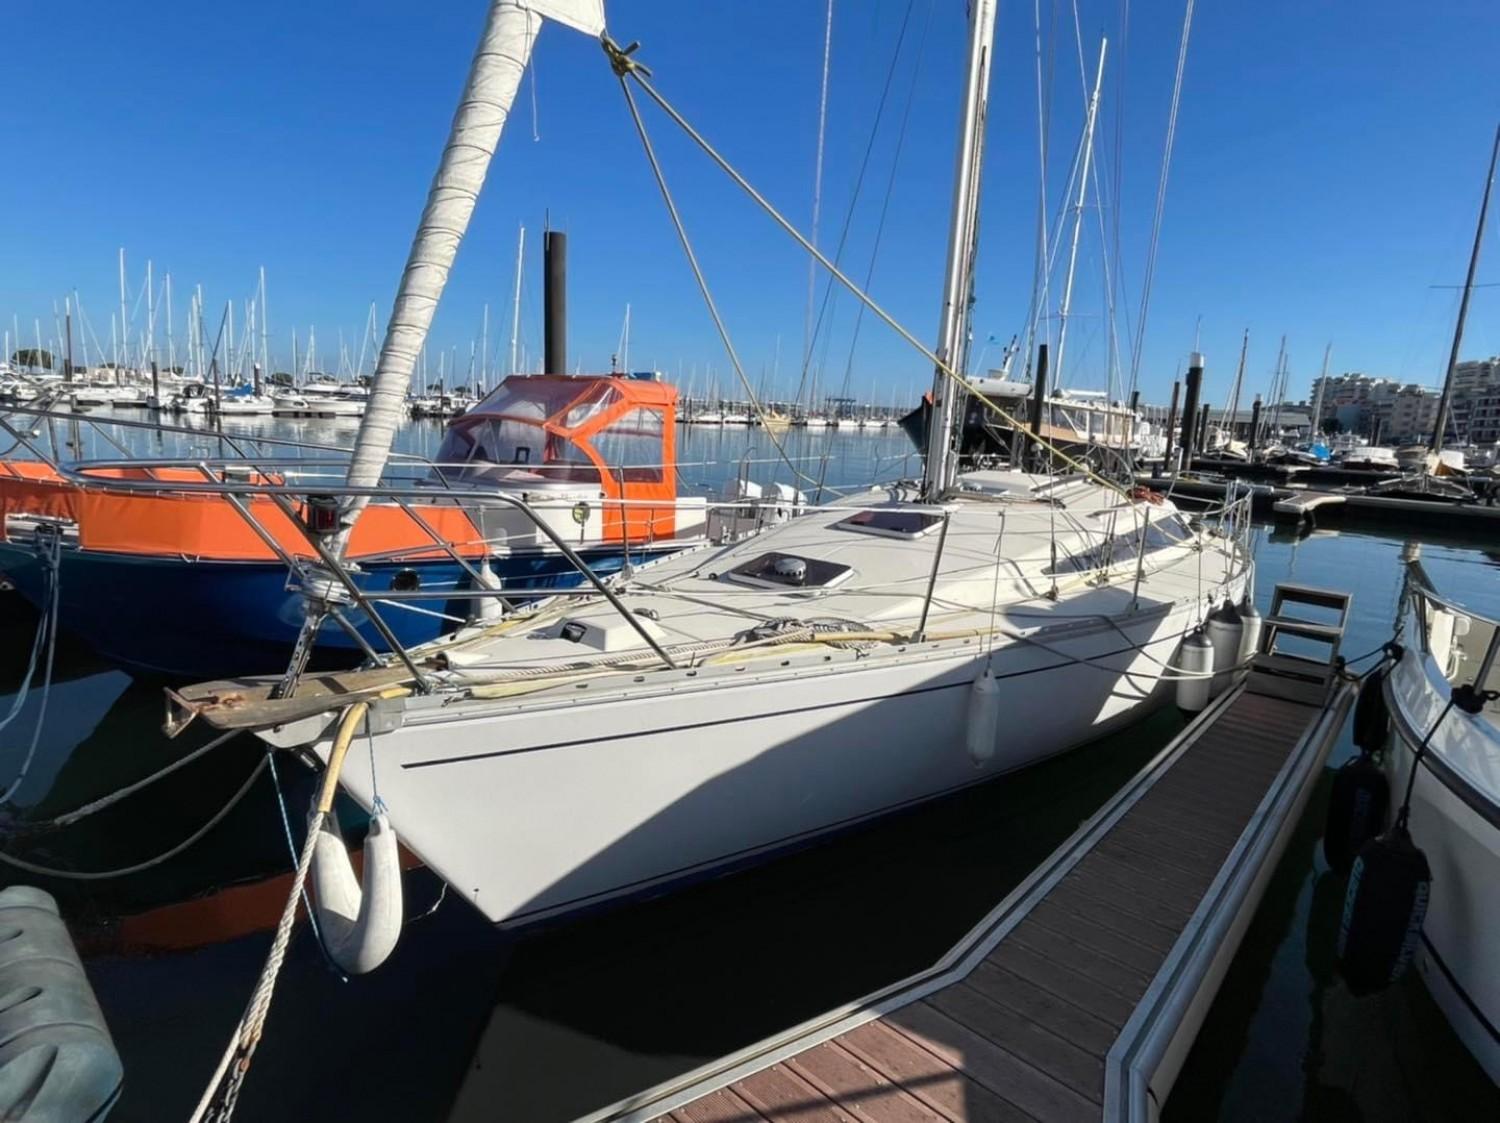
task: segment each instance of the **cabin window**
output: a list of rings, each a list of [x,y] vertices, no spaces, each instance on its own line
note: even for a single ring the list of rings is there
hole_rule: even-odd
[[[605,410],[613,406],[620,396],[617,390],[608,382],[602,381],[584,397],[569,408],[560,420],[561,428],[574,429],[588,422]]]
[[[642,406],[623,414],[590,440],[595,450],[611,470],[611,474],[627,483],[661,483],[664,478],[664,444],[665,424],[663,412],[658,408]]]
[[[501,418],[475,416],[457,420],[451,424],[437,455],[438,462],[445,466],[535,465],[543,462],[543,443],[546,433],[537,426]]]

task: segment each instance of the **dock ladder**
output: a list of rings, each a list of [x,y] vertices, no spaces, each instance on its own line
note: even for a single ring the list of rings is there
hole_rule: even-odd
[[[1273,593],[1270,614],[1264,619],[1259,648],[1252,661],[1247,692],[1315,704],[1324,700],[1339,666],[1339,652],[1350,612],[1351,598],[1348,593],[1309,586],[1285,583],[1277,585]],[[1289,639],[1303,641],[1299,650],[1287,650],[1282,642]],[[1313,610],[1323,618],[1310,618],[1307,610]]]

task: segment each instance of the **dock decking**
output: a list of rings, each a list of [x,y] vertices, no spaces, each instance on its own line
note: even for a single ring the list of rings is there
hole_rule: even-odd
[[[1275,514],[1300,519],[1313,517],[1318,508],[1343,505],[1349,499],[1346,494],[1306,490],[1296,492],[1275,502],[1273,508]]]
[[[1332,674],[1290,673],[1272,638],[1258,667],[1219,698],[932,969],[858,1002],[597,1114],[590,1119],[661,1119],[681,1123],[856,1121],[860,1123],[912,1123],[916,1121],[1145,1119],[1167,1092],[1352,701],[1350,684]]]

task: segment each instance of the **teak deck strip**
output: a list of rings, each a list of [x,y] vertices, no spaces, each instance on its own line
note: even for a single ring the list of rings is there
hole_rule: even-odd
[[[1199,728],[1183,731],[1191,742],[1052,884],[1023,907],[992,947],[953,981],[881,1004],[884,1014],[792,1053],[660,1117],[681,1123],[846,1120],[862,1123],[915,1123],[919,1120],[1096,1120],[1103,1115],[1107,1056],[1234,850],[1294,750],[1316,727],[1324,706],[1257,693],[1253,679]]]

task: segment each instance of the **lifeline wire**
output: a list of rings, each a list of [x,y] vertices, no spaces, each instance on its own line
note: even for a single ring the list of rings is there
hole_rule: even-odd
[[[1007,424],[1019,431],[1023,427],[1011,414],[985,395],[976,391],[950,364],[936,355],[812,244],[703,137],[643,76],[643,68],[630,57],[631,48],[622,49],[606,35],[600,41],[624,89],[643,140],[650,147],[639,114],[625,81],[627,77],[633,79],[670,118],[743,190],[790,236],[805,250],[813,255],[842,285],[934,366],[935,371],[952,380]],[[1070,456],[1043,438],[1033,437],[1035,441],[1058,459],[1101,485],[1124,495],[1129,493],[1113,481],[1103,478],[1086,464]],[[759,413],[760,407],[742,370],[736,370]],[[775,444],[780,449],[779,441],[770,433]],[[653,167],[658,167],[651,151]],[[696,259],[691,259],[696,272]]]

